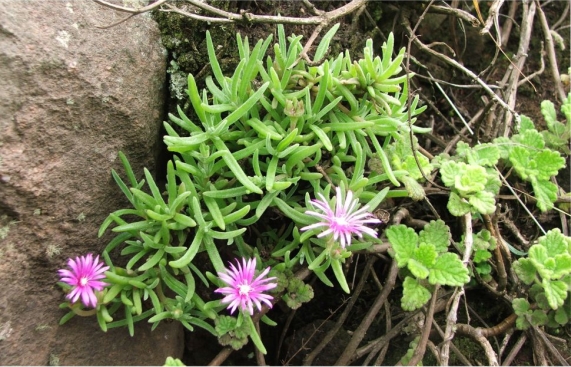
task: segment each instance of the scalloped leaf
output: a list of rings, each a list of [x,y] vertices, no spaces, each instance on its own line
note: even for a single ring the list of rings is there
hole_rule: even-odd
[[[431,294],[426,288],[419,284],[417,280],[407,276],[403,283],[403,296],[401,300],[401,307],[406,311],[413,311],[423,306],[430,300]]]
[[[430,270],[429,281],[432,284],[437,284],[455,286],[462,286],[470,280],[468,268],[464,265],[457,255],[452,253],[445,253],[438,257],[434,265]]]

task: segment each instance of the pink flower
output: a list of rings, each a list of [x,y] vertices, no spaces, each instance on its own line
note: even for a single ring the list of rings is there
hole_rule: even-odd
[[[219,278],[228,286],[214,290],[218,293],[224,294],[226,296],[222,299],[222,303],[229,304],[227,308],[231,310],[231,315],[239,307],[241,311],[248,311],[250,315],[253,315],[253,303],[260,312],[262,307],[262,302],[272,308],[272,301],[273,297],[262,292],[278,287],[276,283],[271,281],[277,279],[274,277],[266,277],[271,267],[267,268],[254,279],[256,266],[256,259],[254,258],[247,261],[243,257],[241,265],[237,259],[236,263],[237,267],[230,263],[230,268],[223,272],[218,273]]]
[[[87,307],[95,308],[97,304],[97,298],[93,290],[101,291],[108,284],[100,280],[105,277],[104,272],[108,270],[109,266],[103,266],[104,262],[99,262],[99,255],[94,260],[92,253],[85,256],[81,256],[68,260],[68,267],[72,270],[62,269],[58,270],[60,277],[60,281],[64,282],[72,286],[72,291],[66,296],[73,304],[81,297],[82,303]]]
[[[321,210],[323,213],[312,211],[307,211],[304,213],[320,218],[321,221],[301,228],[302,231],[323,227],[325,230],[316,237],[320,238],[332,234],[335,241],[339,240],[342,248],[351,245],[351,236],[355,235],[362,239],[364,233],[376,238],[378,233],[371,228],[367,227],[366,224],[371,224],[382,223],[368,211],[369,207],[366,205],[356,211],[358,204],[358,199],[353,199],[353,195],[352,191],[348,190],[344,201],[339,187],[336,188],[336,200],[332,208],[324,196],[320,193],[317,193],[321,200],[313,199],[310,204],[317,209]]]

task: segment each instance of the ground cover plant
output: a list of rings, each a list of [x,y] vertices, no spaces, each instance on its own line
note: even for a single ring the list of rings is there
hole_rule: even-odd
[[[457,345],[463,335],[484,352],[480,362],[492,365],[513,361],[526,341],[534,342],[534,363],[563,364],[567,351],[555,348],[569,330],[571,299],[571,239],[568,232],[568,198],[557,180],[568,162],[571,115],[571,94],[562,96],[559,114],[552,101],[542,101],[540,122],[518,112],[509,98],[501,99],[486,85],[496,101],[486,108],[504,108],[496,117],[505,121],[506,133],[490,134],[481,117],[475,118],[440,151],[432,155],[419,143],[435,131],[418,123],[428,107],[413,90],[415,77],[407,47],[395,47],[395,35],[390,32],[380,47],[368,38],[358,55],[346,50],[331,52],[340,23],[330,26],[308,57],[313,38],[305,45],[303,35],[287,34],[283,25],[276,25],[276,34],[255,41],[238,33],[235,38],[238,61],[230,74],[223,68],[210,32],[205,33],[205,51],[211,72],[200,87],[194,74],[187,75],[186,99],[164,122],[164,144],[173,157],[165,161],[165,179],[157,180],[148,169],[142,175],[132,170],[127,157],[118,151],[124,170],[111,173],[131,206],[112,212],[100,228],[100,237],[108,230],[118,234],[100,254],[70,259],[67,270],[60,270],[62,288],[68,292],[62,324],[75,315],[96,317],[102,330],[124,326],[133,334],[135,322],[179,322],[190,332],[203,332],[218,341],[220,350],[211,363],[223,363],[233,351],[242,351],[252,345],[257,364],[265,364],[267,356],[286,364],[298,357],[306,365],[313,363],[346,323],[353,309],[362,311],[353,320],[351,340],[335,351],[335,364],[383,364],[391,340],[404,340],[406,346],[390,357],[393,364],[450,363],[452,349],[455,362],[474,364]],[[279,357],[290,320],[279,313],[291,315],[309,306],[326,309],[335,324],[310,351],[301,344]],[[460,310],[474,291],[487,292],[486,297],[500,301],[502,319],[493,319],[495,326]],[[523,234],[501,208],[502,200],[513,200],[541,235]],[[412,36],[433,3],[429,3],[414,27],[403,14],[402,27],[410,33],[408,49],[420,40]],[[543,226],[537,216],[558,211],[562,215],[561,228]],[[367,332],[382,309],[387,324],[381,332]],[[285,336],[268,343],[263,330],[277,330]],[[328,305],[316,293],[333,292],[337,300]],[[432,194],[446,199],[433,206]],[[501,346],[489,340],[504,335]],[[512,232],[502,235],[500,221]],[[177,365],[183,362],[169,358],[166,364]],[[360,297],[369,304],[358,307]]]

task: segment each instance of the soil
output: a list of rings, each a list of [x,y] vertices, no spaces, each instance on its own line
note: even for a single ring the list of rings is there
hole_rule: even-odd
[[[410,52],[423,67],[411,63],[411,69],[419,74],[415,79],[415,91],[429,107],[419,119],[418,126],[433,126],[433,132],[421,142],[425,150],[433,155],[439,154],[464,126],[449,103],[433,81],[427,80],[428,72],[438,80],[459,111],[469,120],[483,107],[485,94],[481,88],[462,88],[457,85],[476,85],[469,77],[414,47]],[[461,24],[447,15],[428,13],[417,32],[424,44],[430,44],[439,51],[456,59],[490,84],[498,85],[511,65],[507,58],[517,53],[522,17],[521,4],[514,15],[515,24],[501,53],[490,36],[479,34],[481,27],[475,28],[465,22]],[[156,13],[163,34],[163,42],[169,50],[172,63],[176,63],[181,71],[194,74],[200,87],[209,71],[205,43],[205,30],[209,30],[219,48],[219,59],[225,72],[230,73],[238,62],[234,34],[239,32],[253,42],[276,32],[275,26],[270,24],[238,24],[217,26],[195,21],[170,13]],[[338,288],[328,288],[315,278],[312,282],[315,298],[292,316],[287,307],[276,307],[267,315],[280,325],[274,328],[262,327],[262,337],[269,351],[266,362],[270,364],[299,364],[314,344],[306,341],[320,337],[320,332],[329,328],[342,311],[346,297]],[[352,55],[359,56],[367,38],[373,38],[374,45],[381,45],[390,31],[395,33],[396,49],[407,46],[408,38],[399,20],[401,13],[407,11],[412,25],[416,24],[427,2],[418,1],[372,1],[367,4],[366,11],[345,17],[331,47],[331,55],[348,48]],[[468,322],[475,327],[495,326],[512,313],[511,305],[501,301],[484,287],[475,285],[467,289],[466,303],[461,304],[458,322]],[[544,123],[539,104],[546,99],[554,102],[558,111],[560,106],[547,59],[545,71],[519,87],[515,110],[528,116],[541,127]],[[326,359],[344,348],[338,341],[345,342],[359,324],[378,294],[378,289],[372,279],[367,284],[335,343],[330,344],[316,363],[327,364],[334,363],[335,359]],[[301,1],[253,1],[211,2],[230,12],[246,11],[257,14],[296,16],[304,8]],[[182,362],[188,364],[206,364],[221,350],[215,338],[204,331],[187,333],[187,352]],[[528,242],[536,239],[540,234],[526,212],[513,200],[499,200],[500,205]],[[421,333],[412,322],[407,330],[392,340],[383,364],[396,364],[406,354],[410,342]],[[527,76],[541,68],[542,29],[536,14],[527,60],[521,72]],[[454,342],[471,364],[489,364],[480,346],[469,338],[457,335]],[[392,215],[400,208],[407,208],[413,218],[425,220],[435,219],[426,204],[404,199],[391,203],[395,206],[387,209]],[[462,233],[458,218],[449,215],[441,195],[433,195],[428,198],[453,231],[453,239],[458,242]],[[559,27],[566,49],[556,48],[559,70],[564,74],[570,65],[569,48],[569,13]],[[521,331],[510,329],[512,334],[505,333],[489,338],[496,352],[505,341],[504,359],[521,335]],[[251,365],[256,363],[253,347],[249,345],[227,358],[225,365]],[[559,214],[541,214],[531,202],[526,206],[546,230],[563,226]],[[565,1],[550,1],[543,6],[549,24],[555,24],[568,9]],[[540,363],[534,356],[532,343],[529,337],[511,364],[530,365]],[[385,312],[380,312],[361,344],[386,334]],[[389,299],[393,326],[404,318],[400,305],[401,290],[397,285]],[[571,338],[570,328],[549,331],[564,341],[558,351],[569,362]],[[314,27],[300,25],[287,25],[286,34],[302,34],[307,41]],[[567,192],[571,191],[569,161],[567,156],[567,166],[558,177],[560,186]],[[383,284],[391,259],[385,258],[377,262],[374,271]],[[177,104],[186,110],[188,106],[171,88],[169,111],[175,113]],[[316,1],[314,6],[325,11],[335,9],[347,3],[336,1]],[[366,261],[355,258],[348,274],[355,274],[358,280]],[[479,1],[480,9],[485,21],[492,3]],[[427,349],[423,364],[432,365],[439,363]],[[462,2],[457,6],[476,16],[471,2]],[[501,8],[500,23],[504,25],[510,1]],[[445,325],[446,312],[439,312],[435,318],[439,325]],[[508,242],[518,244],[517,239],[506,229],[504,237]],[[495,137],[479,132],[479,140],[484,143]],[[450,365],[462,364],[455,354],[451,353]],[[435,333],[432,341],[436,346],[443,340]],[[286,331],[280,329],[291,316],[289,327]],[[501,121],[498,107],[498,116],[490,122],[497,124]],[[466,135],[461,139],[470,143],[472,138]],[[530,187],[520,186],[521,190],[530,192]],[[164,152],[163,159],[168,159],[169,154]],[[362,358],[354,363],[363,363]]]

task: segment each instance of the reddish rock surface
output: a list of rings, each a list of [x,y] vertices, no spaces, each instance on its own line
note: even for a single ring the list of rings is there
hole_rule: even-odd
[[[178,323],[164,324],[151,333],[149,325],[144,322],[138,324],[134,338],[129,337],[127,330],[100,331],[95,318],[75,318],[61,327],[57,322],[66,312],[57,308],[65,297],[57,284],[57,269],[64,267],[68,257],[92,252],[99,253],[111,237],[97,238],[98,228],[108,213],[125,206],[125,199],[109,173],[112,168],[123,172],[117,153],[120,149],[128,156],[135,172],[142,176],[142,166],[154,169],[163,109],[166,59],[156,24],[148,15],[140,15],[109,29],[99,29],[95,25],[110,25],[124,18],[126,14],[116,12],[89,1],[33,1],[0,1],[0,188],[0,365],[56,365],[162,365],[167,356],[180,357],[183,348],[182,331]]]

